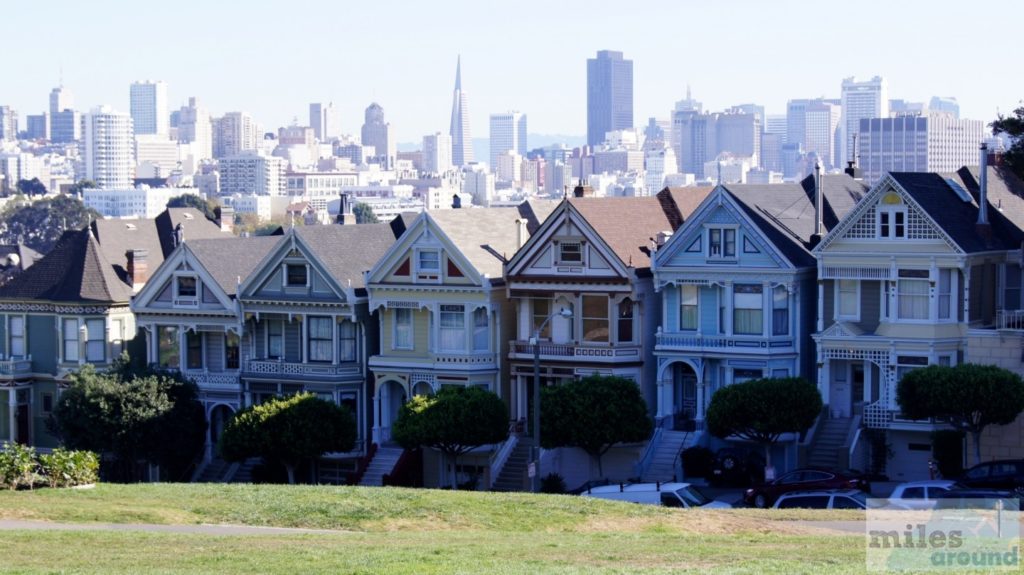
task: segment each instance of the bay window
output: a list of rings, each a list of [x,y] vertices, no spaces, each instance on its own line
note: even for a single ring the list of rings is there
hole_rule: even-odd
[[[24,357],[26,353],[25,350],[25,324],[23,316],[11,316],[9,322],[9,332],[10,355],[13,357]]]
[[[785,286],[775,286],[773,293],[772,335],[783,336],[789,334],[789,293]]]
[[[105,358],[106,336],[105,331],[105,323],[104,319],[96,318],[94,319],[87,319],[85,323],[86,327],[86,347],[85,351],[86,355],[85,359],[89,362],[105,362]]]
[[[680,288],[680,305],[679,328],[682,331],[695,331],[698,326],[698,302],[699,286],[693,285],[682,285]]]
[[[440,348],[443,351],[465,351],[466,345],[465,316],[464,306],[460,305],[442,304],[440,308],[439,326],[440,330],[439,336]]]
[[[624,343],[633,342],[634,338],[633,329],[634,331],[634,305],[631,299],[627,298],[618,304],[617,335],[618,341]]]
[[[412,309],[399,308],[394,310],[394,340],[393,347],[396,349],[413,349],[413,336]]]
[[[159,367],[167,369],[178,369],[180,365],[180,344],[178,334],[178,328],[174,326],[160,326],[158,329],[158,363]]]
[[[267,357],[270,359],[280,359],[284,357],[284,326],[282,320],[269,320],[267,323]]]
[[[583,295],[582,300],[582,341],[597,343],[609,341],[608,297],[601,295]]]
[[[339,341],[339,362],[351,362],[356,360],[356,351],[357,347],[356,338],[356,324],[350,321],[344,321],[338,325]]]
[[[475,308],[473,315],[473,351],[486,352],[489,348],[489,315],[486,308]]]
[[[929,320],[929,283],[927,270],[899,270],[899,278],[897,282],[897,319],[922,320]]]
[[[225,369],[238,369],[240,365],[239,347],[240,339],[237,333],[230,332],[225,334]]]
[[[859,280],[851,280],[841,279],[837,281],[837,289],[838,293],[837,302],[837,314],[838,318],[859,319]]]
[[[79,358],[79,345],[78,322],[76,319],[63,319],[62,338],[63,362],[77,362]]]
[[[329,317],[307,317],[307,334],[308,360],[314,362],[331,362],[333,359],[332,355],[333,327],[333,319]]]
[[[740,335],[763,335],[763,308],[764,304],[762,296],[763,291],[762,285],[752,284],[735,284],[734,289],[734,296],[733,325],[734,333]]]
[[[530,337],[533,337],[543,325],[543,329],[539,334],[540,339],[551,339],[551,322],[546,320],[550,317],[552,303],[551,300],[545,299],[535,298],[531,300],[532,312],[532,323]]]
[[[186,367],[189,369],[201,369],[203,366],[202,334],[195,331],[186,331]]]
[[[938,280],[938,318],[941,320],[948,320],[952,318],[953,309],[952,302],[952,283],[953,279],[952,274],[952,269],[939,269]]]

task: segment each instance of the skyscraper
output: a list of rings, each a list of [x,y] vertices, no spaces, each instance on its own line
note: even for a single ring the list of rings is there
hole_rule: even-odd
[[[178,142],[192,144],[193,152],[197,160],[213,158],[213,140],[211,119],[208,111],[199,105],[195,97],[189,97],[188,106],[183,106],[179,111]]]
[[[527,116],[517,111],[511,111],[506,113],[494,114],[490,115],[490,165],[492,170],[497,170],[497,158],[506,151],[513,151],[525,157],[527,150]]]
[[[469,120],[468,101],[466,93],[462,91],[461,80],[461,56],[458,57],[451,118],[450,134],[452,143],[452,161],[454,165],[460,167],[473,162],[474,158]]]
[[[243,151],[257,149],[260,138],[259,130],[251,115],[245,112],[230,112],[213,122],[213,154],[215,158],[227,157],[236,155]]]
[[[309,104],[309,125],[313,128],[315,136],[320,142],[326,142],[332,138],[340,135],[340,119],[337,111],[332,102],[326,104],[319,102]]]
[[[385,169],[392,169],[397,155],[397,144],[390,124],[385,122],[383,108],[375,102],[365,109],[364,122],[361,131],[361,138],[363,146],[375,146],[375,156],[380,164]]]
[[[887,172],[894,171],[929,172],[952,172],[965,165],[974,166],[979,164],[978,146],[984,137],[984,125],[982,121],[955,118],[950,112],[930,112],[904,115],[891,118],[862,119],[858,131],[859,163],[867,183],[874,184]]]
[[[930,101],[928,107],[930,111],[937,111],[949,113],[954,119],[959,119],[960,115],[960,109],[958,101],[955,97],[945,97],[933,96]]]
[[[161,81],[154,82],[148,81],[132,83],[130,89],[130,110],[136,134],[153,134],[165,136],[169,133],[169,117],[167,99],[167,84]]]
[[[99,188],[114,189],[131,189],[134,169],[133,136],[133,122],[131,116],[125,113],[115,111],[108,107],[104,106],[95,108],[82,116],[82,135],[83,143],[81,151],[85,179],[93,180]]]
[[[49,95],[50,113],[50,130],[49,139],[54,143],[69,143],[79,140],[81,127],[80,116],[74,109],[73,93],[61,85],[53,89]]]
[[[633,128],[633,62],[623,58],[622,52],[603,50],[597,52],[597,58],[587,59],[587,145],[595,146],[604,142],[606,132]]]
[[[13,141],[17,139],[18,131],[18,117],[17,112],[13,110],[8,106],[0,106],[0,141],[6,140]]]
[[[429,173],[441,174],[452,168],[452,144],[451,136],[439,132],[434,134],[430,134],[423,137],[423,144],[424,166],[425,171]]]
[[[824,100],[814,100],[805,108],[805,134],[802,140],[805,151],[816,153],[826,170],[841,168],[840,154],[838,149],[842,144],[841,132],[839,128],[842,114],[840,106]]]
[[[889,103],[887,82],[883,77],[875,76],[871,80],[859,81],[853,77],[845,78],[842,82],[842,94],[841,98],[842,114],[841,124],[842,142],[838,156],[837,167],[842,167],[855,156],[854,137],[859,129],[861,119],[884,118],[889,116]]]

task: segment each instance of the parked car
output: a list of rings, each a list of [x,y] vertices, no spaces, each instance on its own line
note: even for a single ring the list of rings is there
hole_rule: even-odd
[[[664,506],[687,508],[695,507],[712,508],[731,508],[730,504],[710,499],[696,487],[688,483],[674,482],[666,483],[646,483],[611,485],[594,487],[580,495],[603,499]]]
[[[998,460],[978,464],[964,472],[957,482],[964,487],[994,489],[1011,490],[1024,486],[1024,460]]]
[[[746,490],[743,499],[746,504],[761,508],[770,507],[781,494],[797,491],[836,489],[855,489],[866,492],[870,492],[870,483],[861,475],[855,472],[841,473],[827,469],[815,468],[803,468],[784,473],[773,481],[752,487]]]
[[[935,505],[935,501],[939,494],[944,493],[955,486],[955,482],[951,480],[927,480],[901,483],[895,487],[888,500],[889,506],[901,509],[932,509]]]
[[[867,497],[864,492],[857,489],[840,490],[796,491],[780,495],[774,504],[774,508],[782,509],[795,508],[822,509],[867,509]]]
[[[1006,509],[1024,510],[1021,490],[1010,490],[975,488],[956,487],[947,491],[936,494],[935,509],[951,509],[994,508],[994,501],[1003,500]]]
[[[711,473],[708,477],[708,482],[712,485],[748,485],[763,482],[765,462],[763,455],[754,449],[742,447],[727,447],[718,450],[712,463]]]

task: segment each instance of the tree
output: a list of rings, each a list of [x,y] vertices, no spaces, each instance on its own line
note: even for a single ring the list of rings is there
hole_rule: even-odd
[[[170,477],[177,480],[202,447],[205,436],[205,417],[195,384],[175,374],[158,373],[150,370],[137,371],[129,367],[127,357],[123,356],[107,373],[99,373],[90,363],[69,376],[69,386],[62,394],[47,425],[68,448],[102,452],[113,456],[117,463],[118,475],[125,480],[134,480],[137,461],[145,459],[166,468]]]
[[[764,445],[766,466],[771,467],[771,447],[784,433],[802,433],[812,426],[821,412],[823,405],[820,393],[815,385],[801,378],[790,377],[757,379],[722,387],[713,395],[706,412],[706,424],[711,434],[720,438],[735,436]]]
[[[1011,116],[998,115],[998,119],[990,124],[994,135],[1006,134],[1011,142],[1011,146],[1003,155],[1003,162],[1019,177],[1024,179],[1024,136],[1024,106],[1020,106],[1014,110]]]
[[[903,414],[913,419],[940,418],[946,419],[953,428],[971,434],[973,438],[977,463],[981,461],[980,449],[982,432],[989,425],[1006,425],[1013,422],[1024,409],[1024,382],[1016,373],[991,365],[961,364],[953,367],[934,365],[910,371],[903,376],[897,388],[897,401]]]
[[[353,214],[355,215],[357,224],[374,223],[379,223],[379,219],[375,214],[371,206],[364,203],[356,203],[353,208]]]
[[[83,179],[76,182],[70,186],[67,192],[69,195],[76,196],[82,196],[84,189],[94,189],[98,187],[97,183],[95,181],[87,179]]]
[[[648,415],[646,404],[636,383],[622,377],[594,375],[562,385],[543,388],[541,402],[541,446],[547,449],[561,447],[579,447],[597,461],[599,474],[603,476],[602,456],[616,443],[644,441],[649,437],[653,427],[651,419]]]
[[[19,194],[22,194],[30,197],[34,195],[45,195],[47,192],[47,188],[39,179],[34,177],[30,180],[20,179],[17,183],[17,190]]]
[[[171,198],[168,202],[166,207],[171,208],[176,208],[191,207],[201,212],[209,221],[217,221],[217,207],[216,203],[205,199],[195,194],[184,194]]]
[[[313,393],[303,393],[284,398],[277,398],[242,410],[226,425],[221,436],[219,447],[222,456],[228,461],[242,461],[250,457],[261,456],[268,460],[279,462],[285,466],[290,484],[294,484],[296,467],[305,462],[311,461],[327,452],[339,452],[350,451],[354,448],[357,437],[357,428],[354,416],[348,409],[332,402],[320,399]]]
[[[402,407],[392,429],[392,437],[405,448],[425,446],[437,449],[450,459],[452,471],[452,487],[456,488],[455,472],[459,456],[479,446],[502,442],[508,438],[508,412],[505,404],[495,393],[476,387],[446,387],[434,394],[415,397]]]
[[[95,219],[102,219],[101,215],[93,209],[85,207],[78,198],[62,194],[54,197],[43,198],[30,203],[14,201],[9,202],[0,213],[0,242],[11,244],[21,242],[44,255],[50,251],[66,230],[78,230],[83,228]]]

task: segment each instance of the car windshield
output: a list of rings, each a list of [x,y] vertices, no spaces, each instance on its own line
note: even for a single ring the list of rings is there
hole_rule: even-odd
[[[853,499],[861,503],[866,509],[868,501],[867,495],[863,492],[859,491],[848,496]]]
[[[681,498],[694,506],[703,506],[712,501],[696,488],[691,486],[687,486],[679,489],[676,492],[679,496]]]

